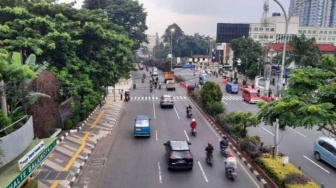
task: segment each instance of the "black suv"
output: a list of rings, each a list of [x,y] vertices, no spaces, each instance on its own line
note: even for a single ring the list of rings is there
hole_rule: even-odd
[[[193,157],[189,147],[190,143],[184,140],[171,140],[164,143],[166,154],[167,162],[167,166],[168,170],[173,169],[187,169],[192,170],[193,166]]]

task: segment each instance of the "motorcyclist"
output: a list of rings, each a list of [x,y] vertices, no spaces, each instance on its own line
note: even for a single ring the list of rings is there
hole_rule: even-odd
[[[146,74],[144,72],[143,74],[143,78],[146,78]]]
[[[190,112],[191,115],[192,113],[192,108],[190,105],[188,107],[187,105],[186,112],[188,116]]]
[[[142,83],[144,83],[145,78],[143,76],[142,79]]]
[[[206,157],[209,158],[207,157],[212,157],[212,152],[213,154],[214,147],[213,147],[211,142],[208,142],[208,146],[205,148],[206,152]]]
[[[158,82],[158,77],[156,77],[156,82]]]
[[[225,170],[227,171],[228,169],[232,169],[234,173],[237,168],[237,163],[236,159],[232,153],[230,152],[229,151],[228,156],[225,160],[224,165],[225,163]]]
[[[153,88],[153,83],[150,83],[150,90],[154,89]]]
[[[192,119],[192,123],[191,121],[190,126],[192,132],[196,129],[197,125],[197,124],[195,120],[196,119]]]
[[[226,135],[224,135],[222,140],[220,142],[220,147],[221,151],[222,149],[226,149],[228,147],[229,143],[228,139]]]

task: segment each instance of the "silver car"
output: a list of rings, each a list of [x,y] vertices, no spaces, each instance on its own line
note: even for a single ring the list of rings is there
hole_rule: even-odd
[[[162,95],[160,99],[160,106],[163,107],[168,106],[172,108],[174,107],[174,103],[173,98],[171,95]]]

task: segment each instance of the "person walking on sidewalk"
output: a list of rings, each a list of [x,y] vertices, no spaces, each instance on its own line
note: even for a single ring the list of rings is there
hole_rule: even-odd
[[[123,89],[121,89],[119,90],[120,96],[120,100],[123,100]]]

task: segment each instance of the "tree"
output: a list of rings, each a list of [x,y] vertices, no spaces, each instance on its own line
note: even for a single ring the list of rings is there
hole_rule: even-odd
[[[259,121],[257,116],[254,115],[250,112],[238,112],[240,111],[231,113],[225,117],[224,116],[224,121],[229,124],[233,127],[240,127],[241,129],[240,134],[239,134],[241,138],[245,138],[247,134],[247,127],[255,127],[259,125],[260,121]]]
[[[212,81],[207,81],[202,88],[200,92],[201,98],[202,103],[205,104],[208,102],[214,101],[215,102],[221,102],[223,94],[219,85]]]
[[[240,72],[244,72],[246,75],[246,71],[253,65],[251,64],[258,64],[258,58],[259,60],[262,56],[262,51],[261,44],[257,42],[253,41],[253,39],[249,38],[235,38],[237,39],[233,39],[230,43],[231,47],[234,52],[233,64],[237,69]],[[239,59],[241,59],[241,66],[238,66],[237,61]]]
[[[94,9],[105,9],[107,5],[107,1],[109,0],[84,0],[83,3],[83,7],[87,9],[93,10]]]
[[[148,43],[147,36],[145,32],[148,28],[146,25],[146,21],[147,13],[144,11],[143,4],[139,4],[139,1],[129,0],[109,0],[106,4],[106,8],[108,17],[111,22],[118,25],[123,27],[127,33],[130,38],[135,42],[133,49],[138,49],[143,42]]]
[[[286,59],[287,64],[294,62],[300,67],[312,66],[316,66],[317,62],[321,59],[321,53],[320,51],[316,45],[316,41],[314,37],[310,39],[307,39],[303,33],[300,37],[299,35],[299,37],[295,35],[289,43],[292,47],[293,49],[288,56],[289,56],[287,60]]]
[[[336,135],[336,130],[331,128],[336,122],[336,117],[335,104],[336,98],[335,94],[336,90],[336,84],[329,80],[334,80],[336,76],[336,72],[334,67],[336,64],[335,58],[324,54],[322,61],[317,64],[321,69],[312,68],[296,69],[292,69],[289,75],[288,89],[283,91],[283,97],[279,100],[274,101],[270,103],[259,103],[258,105],[261,109],[258,114],[258,118],[263,121],[268,125],[274,125],[277,119],[278,119],[281,126],[313,128],[314,126],[318,126],[319,130],[326,129],[330,131]]]

